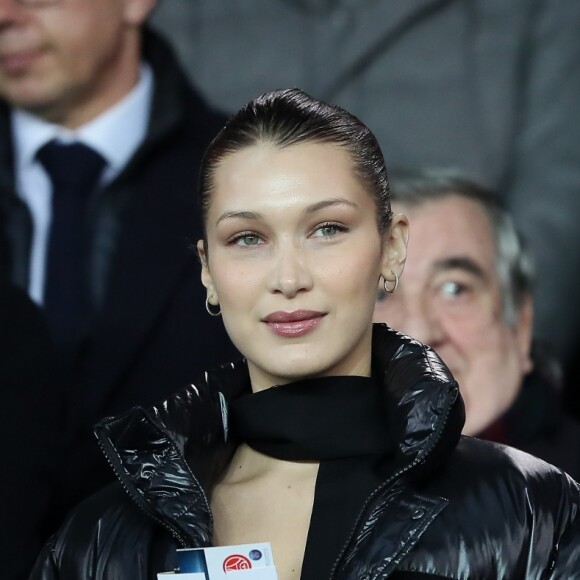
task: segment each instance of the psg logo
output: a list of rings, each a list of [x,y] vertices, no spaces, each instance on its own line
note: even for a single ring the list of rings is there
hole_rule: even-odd
[[[234,554],[229,556],[224,560],[223,567],[224,572],[232,571],[245,570],[251,569],[252,567],[251,561],[243,555]]]

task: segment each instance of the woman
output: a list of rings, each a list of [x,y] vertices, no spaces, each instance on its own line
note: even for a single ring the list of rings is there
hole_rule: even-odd
[[[121,484],[107,489],[80,505],[40,557],[32,578],[150,578],[175,566],[175,548],[270,541],[280,580],[335,578],[580,578],[580,491],[578,485],[557,469],[520,452],[460,436],[464,415],[456,383],[436,355],[424,346],[383,326],[371,326],[378,277],[388,292],[396,291],[406,255],[407,221],[391,214],[384,161],[374,136],[361,122],[342,110],[314,100],[296,89],[264,94],[237,113],[212,142],[203,162],[200,195],[206,237],[198,243],[209,314],[222,316],[229,336],[246,359],[210,373],[163,404],[103,422],[96,430],[98,439]]]

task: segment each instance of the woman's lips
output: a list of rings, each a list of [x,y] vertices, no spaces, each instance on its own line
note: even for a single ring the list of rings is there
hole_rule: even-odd
[[[275,312],[269,315],[263,320],[274,334],[285,337],[296,337],[304,335],[315,329],[326,314],[324,312],[300,310],[292,312]]]

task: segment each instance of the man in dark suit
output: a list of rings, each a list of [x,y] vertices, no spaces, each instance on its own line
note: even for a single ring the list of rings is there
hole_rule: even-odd
[[[92,436],[92,424],[101,417],[159,399],[188,384],[196,372],[236,356],[220,321],[206,314],[198,264],[189,246],[202,235],[195,202],[198,163],[208,142],[217,132],[225,120],[211,110],[188,84],[168,45],[144,26],[156,0],[0,0],[0,196],[0,254],[12,283],[24,289],[42,307],[57,349],[63,384],[69,389],[65,398],[65,451],[60,472],[61,512],[107,481],[108,474]]]

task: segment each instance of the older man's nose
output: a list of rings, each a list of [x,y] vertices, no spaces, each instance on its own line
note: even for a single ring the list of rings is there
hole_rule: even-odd
[[[401,330],[405,333],[423,343],[435,347],[439,343],[442,337],[442,328],[438,314],[433,308],[429,301],[423,299],[405,300],[404,311],[401,320]]]
[[[397,294],[388,295],[379,290],[376,303],[374,320],[378,322],[385,322],[390,326],[428,345],[435,346],[442,340],[443,332],[439,315],[433,305],[424,296],[411,294],[402,287]]]

